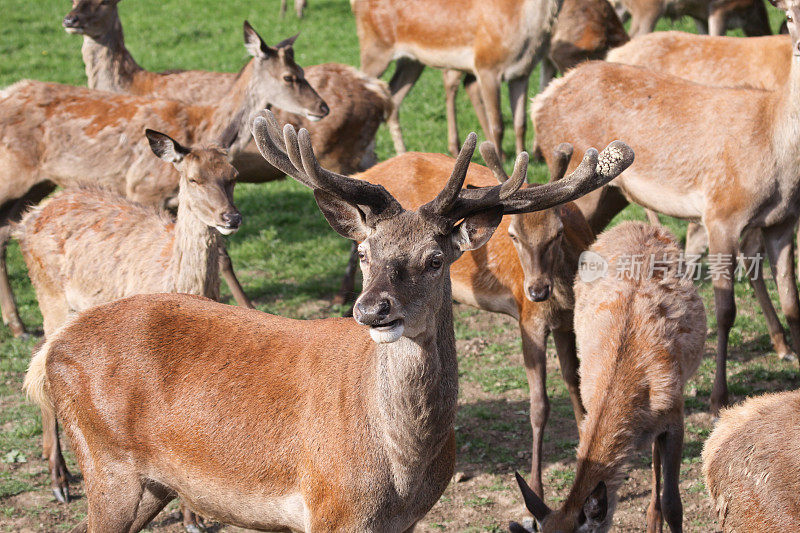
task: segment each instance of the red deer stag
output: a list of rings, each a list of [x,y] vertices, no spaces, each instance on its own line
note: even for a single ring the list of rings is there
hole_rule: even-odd
[[[603,59],[608,50],[626,43],[629,39],[621,22],[607,0],[565,0],[550,38],[549,54],[543,58],[541,65],[539,89],[543,90],[555,76],[556,70],[563,73],[581,62],[592,59]],[[456,156],[460,143],[458,136],[455,100],[462,75],[460,71],[447,69],[443,72],[446,100],[448,131],[448,146],[452,155]],[[489,130],[485,107],[474,75],[466,74],[463,82],[484,131]]]
[[[694,18],[699,32],[718,36],[724,35],[728,28],[740,26],[748,36],[758,36],[771,34],[768,15],[763,0],[695,0],[691,1],[679,0],[616,0],[618,12],[629,12],[632,18],[630,30],[631,37],[643,35],[654,31],[658,19],[664,16],[675,19],[687,16]]]
[[[720,528],[725,533],[749,531],[800,531],[800,514],[798,510],[797,495],[800,490],[800,446],[796,437],[800,431],[800,391],[764,395],[749,399],[742,404],[723,411],[715,429],[705,443],[702,456],[705,482],[716,510]]]
[[[361,69],[371,76],[381,76],[392,60],[397,59],[395,73],[390,82],[396,114],[403,99],[411,89],[426,65],[438,68],[452,69],[474,75],[486,111],[487,123],[483,124],[485,137],[502,149],[503,123],[500,108],[500,85],[502,81],[508,82],[516,141],[517,153],[525,148],[527,90],[530,73],[546,51],[555,19],[563,0],[471,0],[455,3],[448,0],[410,0],[402,3],[389,0],[350,0],[355,15],[361,53]],[[395,138],[397,151],[405,151],[403,146]]]
[[[631,200],[647,208],[679,218],[703,222],[707,229],[714,271],[713,279],[717,324],[717,369],[710,403],[714,413],[727,403],[726,365],[729,333],[736,315],[733,282],[740,237],[747,231],[761,231],[778,287],[781,306],[789,324],[794,350],[800,351],[800,311],[795,276],[793,232],[798,220],[797,204],[800,199],[800,174],[796,162],[800,148],[793,132],[800,127],[800,54],[794,14],[800,14],[800,0],[781,0],[777,3],[788,13],[794,53],[788,82],[779,92],[707,86],[633,66],[601,62],[583,64],[553,84],[535,100],[532,116],[539,141],[545,155],[562,140],[572,143],[578,150],[617,138],[625,138],[637,152],[637,164],[615,180],[615,185]],[[720,141],[736,137],[737,143]],[[725,113],[726,121],[717,120]]]
[[[196,294],[215,299],[219,298],[218,258],[220,234],[229,235],[237,230],[242,218],[233,202],[233,189],[237,175],[235,168],[228,163],[227,152],[217,147],[187,149],[164,134],[148,130],[146,134],[153,152],[165,161],[173,164],[180,174],[178,215],[174,221],[162,211],[133,202],[114,192],[94,187],[76,187],[61,192],[26,214],[12,232],[19,242],[44,320],[45,338],[51,337],[74,313],[133,294],[171,292]],[[44,455],[48,458],[53,491],[58,501],[66,503],[69,499],[69,474],[61,452],[56,421],[51,410],[42,410]],[[186,515],[187,525],[191,523],[190,515]]]
[[[671,235],[663,228],[635,222],[626,222],[602,234],[583,260],[607,264],[606,276],[596,277],[602,270],[582,271],[575,283],[575,331],[581,359],[581,392],[587,412],[580,434],[575,480],[569,494],[559,510],[552,510],[516,475],[528,509],[540,523],[544,533],[561,532],[601,533],[609,530],[617,501],[617,492],[625,477],[625,467],[637,449],[653,443],[653,481],[651,501],[647,513],[647,532],[662,531],[662,515],[673,533],[682,531],[682,510],[679,483],[684,430],[683,387],[701,363],[705,338],[706,318],[702,301],[691,280],[684,277],[677,267],[681,253]],[[631,258],[643,258],[638,271],[630,269]],[[515,522],[511,531],[525,531]]]
[[[285,42],[276,48],[268,46],[245,21],[244,32],[246,46],[254,57],[239,74],[227,97],[214,106],[187,105],[176,101],[114,94],[82,88],[27,80],[13,85],[0,92],[0,225],[16,219],[26,204],[37,202],[52,190],[53,184],[65,187],[78,184],[94,184],[120,192],[132,200],[147,204],[159,204],[174,196],[178,185],[178,171],[154,158],[143,134],[145,128],[154,128],[194,144],[219,143],[233,154],[239,153],[249,141],[248,122],[253,114],[271,104],[309,115],[323,116],[327,109],[324,102],[303,77],[303,71],[294,61],[291,45]],[[24,327],[17,314],[5,269],[4,253],[6,241],[1,240],[0,248],[0,303],[4,320],[16,335],[23,333]],[[283,76],[296,77],[296,82],[286,85]]]
[[[585,412],[580,398],[572,314],[573,304],[572,284],[577,270],[578,256],[594,241],[594,236],[577,208],[571,203],[548,210],[512,215],[502,222],[492,238],[481,249],[465,253],[450,269],[452,292],[454,300],[490,311],[509,315],[518,321],[522,339],[522,351],[530,392],[530,419],[533,432],[532,461],[532,483],[536,493],[542,495],[541,468],[544,429],[549,415],[549,402],[546,389],[546,348],[548,335],[552,333],[563,376],[568,389],[577,423],[581,422]],[[381,163],[356,177],[383,186],[404,205],[417,208],[440,189],[453,160],[445,155],[409,152]],[[498,180],[503,184],[508,178],[491,143],[487,141],[481,145],[481,153],[491,169],[472,164],[466,179],[467,186],[490,186]],[[552,179],[556,180],[563,176],[572,152],[569,146],[558,147],[563,164]],[[610,154],[622,149],[617,142],[606,150]],[[620,173],[626,167],[618,166],[614,172]]]
[[[506,211],[523,212],[549,208],[573,199],[606,182],[608,177],[596,171],[597,152],[590,153],[588,171],[554,184],[518,191],[525,177],[524,169],[501,186],[461,190],[477,138],[470,135],[442,192],[416,211],[407,211],[384,188],[328,171],[316,162],[307,131],[285,126],[283,142],[273,115],[254,121],[254,138],[270,163],[313,189],[316,201],[332,227],[348,239],[357,240],[365,284],[354,310],[357,324],[349,319],[291,320],[186,295],[147,295],[131,297],[85,311],[49,339],[33,360],[25,383],[29,395],[62,419],[84,475],[88,505],[87,530],[140,531],[176,494],[207,516],[250,529],[410,531],[439,498],[453,474],[455,454],[454,423],[458,382],[449,273],[450,265],[465,251],[480,247],[489,239]]]

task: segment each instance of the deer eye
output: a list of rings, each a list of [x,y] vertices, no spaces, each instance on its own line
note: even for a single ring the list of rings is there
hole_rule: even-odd
[[[292,83],[295,81],[293,76],[289,75],[286,75],[282,78],[288,83]]]
[[[431,259],[429,263],[430,268],[434,270],[437,270],[441,268],[443,263],[442,259],[438,255],[431,258]]]
[[[793,22],[793,16],[791,14],[787,14],[787,21],[789,22]]]
[[[510,239],[515,242],[517,241],[517,236],[514,234],[510,233],[508,234]]]
[[[358,250],[358,256],[360,261],[362,262],[366,262],[366,253],[362,250]]]

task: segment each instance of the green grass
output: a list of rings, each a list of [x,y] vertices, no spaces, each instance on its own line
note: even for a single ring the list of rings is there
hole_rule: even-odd
[[[333,61],[357,65],[359,56],[354,22],[347,0],[313,0],[302,22],[290,14],[283,21],[277,18],[278,2],[189,0],[125,0],[119,5],[128,47],[140,64],[151,71],[177,68],[237,71],[247,58],[241,35],[242,20],[248,19],[267,42],[275,43],[300,31],[295,47],[297,60],[302,66]],[[347,261],[349,244],[329,229],[307,189],[290,180],[267,185],[237,185],[236,202],[245,216],[245,226],[229,240],[229,250],[243,285],[260,309],[288,316],[307,317],[335,314],[340,310],[326,307]],[[514,468],[528,471],[530,434],[527,411],[527,380],[519,362],[520,342],[512,320],[486,328],[473,326],[471,319],[481,315],[478,311],[461,307],[455,318],[458,342],[483,341],[477,354],[460,354],[461,389],[481,398],[462,403],[457,422],[459,468],[484,468],[490,477],[485,486],[490,493],[505,488],[516,496],[510,473]],[[24,514],[39,517],[55,513],[60,517],[59,529],[82,518],[85,507],[78,504],[69,511],[47,505],[20,507],[12,497],[47,487],[46,464],[38,460],[41,429],[36,408],[25,402],[19,387],[36,339],[15,340],[0,326],[0,459],[10,455],[25,462],[0,462],[0,531],[14,529],[3,522]],[[67,0],[4,0],[0,28],[0,87],[27,78],[85,85],[80,37],[66,34],[59,24],[69,7]],[[732,334],[729,382],[734,399],[768,391],[800,387],[797,366],[779,362],[772,352],[762,317],[748,285],[736,284],[739,313]],[[447,145],[443,89],[439,72],[427,68],[403,105],[400,116],[408,149],[444,153]],[[551,418],[545,435],[546,461],[571,461],[577,440],[568,394],[554,363],[548,365],[548,390],[551,400]],[[500,531],[506,519],[491,514],[497,499],[481,493],[458,499],[449,488],[439,506],[477,508],[482,518],[466,527],[448,516],[431,518],[430,528],[469,531]],[[33,330],[41,327],[41,316],[16,243],[9,248],[9,272],[23,321]],[[700,449],[710,427],[689,425],[683,463],[689,493],[703,493],[704,487],[697,473]],[[715,367],[708,357],[687,388],[687,414],[706,411]],[[571,466],[554,465],[546,479],[548,490],[556,490],[555,501],[563,498],[575,474]],[[463,90],[458,98],[460,132],[481,131]],[[387,129],[380,128],[376,147],[380,160],[394,155]],[[502,103],[507,127],[503,149],[511,155],[514,142],[505,91]],[[660,21],[658,30],[677,29],[695,31],[691,20]],[[709,314],[709,327],[714,328],[713,299],[708,281],[700,286]],[[614,220],[645,219],[642,209],[632,205]],[[663,218],[679,239],[685,236],[685,223]],[[708,516],[690,519],[700,529],[712,528],[713,519]],[[547,177],[545,166],[532,164],[531,173],[537,181]],[[783,16],[770,6],[773,28],[777,29]],[[538,69],[531,78],[530,96],[538,90]],[[712,335],[707,346],[710,355],[715,339]],[[776,288],[769,282],[774,301]]]

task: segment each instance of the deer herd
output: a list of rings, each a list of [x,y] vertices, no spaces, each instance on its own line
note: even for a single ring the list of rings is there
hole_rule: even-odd
[[[510,316],[518,322],[530,395],[531,477],[515,476],[533,524],[508,523],[511,532],[602,532],[610,530],[628,466],[638,449],[652,450],[652,493],[643,521],[648,532],[683,530],[680,480],[684,433],[684,387],[700,365],[707,335],[705,306],[684,266],[707,245],[716,320],[716,369],[709,409],[719,420],[703,451],[703,474],[723,531],[793,531],[800,528],[800,444],[790,436],[800,429],[800,398],[796,391],[753,398],[730,409],[725,364],[736,311],[734,276],[739,254],[767,256],[790,335],[788,341],[762,276],[749,277],[778,357],[793,361],[800,352],[800,312],[794,259],[800,188],[800,0],[770,0],[785,16],[789,35],[772,35],[763,0],[406,0],[350,0],[360,47],[361,70],[338,63],[301,67],[294,59],[295,36],[269,46],[246,20],[243,43],[250,58],[237,74],[194,70],[157,73],[142,69],[125,46],[117,0],[74,0],[63,29],[81,35],[88,88],[25,79],[0,90],[0,305],[4,322],[16,337],[25,334],[6,271],[4,250],[12,237],[18,241],[44,320],[44,342],[36,347],[23,387],[42,412],[43,455],[48,461],[53,494],[62,504],[70,501],[70,474],[61,452],[60,423],[82,473],[89,511],[73,532],[135,532],[144,529],[169,502],[180,497],[186,530],[199,531],[199,517],[262,531],[412,531],[443,494],[454,474],[458,371],[452,301]],[[356,263],[364,278],[350,318],[295,320],[256,311],[236,277],[223,240],[244,223],[232,194],[237,181],[265,183],[287,175],[307,187],[332,229],[355,244],[344,287],[353,286]],[[546,386],[547,344],[551,335],[578,429],[577,463],[571,489],[557,510],[546,505],[542,474],[545,434],[550,408]],[[398,109],[426,66],[442,69],[450,155],[406,151]],[[532,99],[533,154],[545,159],[551,178],[546,184],[528,184],[527,113],[529,77],[541,62],[540,93]],[[460,142],[454,97],[463,83],[487,139],[479,147],[474,132]],[[507,82],[517,154],[510,177],[505,171],[500,89]],[[659,17],[693,16],[704,35],[652,31]],[[655,213],[690,221],[685,253]],[[374,137],[385,122],[398,155],[378,163]],[[604,229],[631,201],[647,209],[650,222],[623,222]],[[222,275],[239,307],[219,304]],[[315,5],[294,1],[297,17]],[[390,83],[377,79],[395,61]],[[724,36],[735,25],[749,37]],[[486,167],[470,162],[477,147]]]

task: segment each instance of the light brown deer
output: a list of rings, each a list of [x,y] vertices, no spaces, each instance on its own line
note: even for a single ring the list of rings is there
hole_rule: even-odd
[[[705,482],[715,507],[720,528],[726,533],[753,531],[800,531],[800,514],[797,497],[800,487],[800,448],[797,437],[800,426],[800,391],[764,395],[748,399],[743,404],[724,410],[714,430],[706,442],[702,453]]]
[[[146,136],[154,153],[163,160],[173,164],[180,174],[178,215],[174,221],[164,211],[133,202],[115,192],[93,187],[78,187],[66,189],[27,213],[11,233],[19,242],[44,320],[45,337],[49,338],[74,314],[99,304],[140,293],[178,292],[201,295],[213,299],[219,299],[218,259],[220,234],[228,235],[236,231],[243,219],[233,203],[233,189],[237,175],[235,168],[230,165],[226,151],[218,147],[186,148],[164,134],[147,129]],[[44,455],[48,458],[53,492],[57,500],[66,503],[69,499],[69,474],[61,452],[56,421],[51,410],[42,411]]]
[[[253,114],[271,104],[311,115],[324,115],[325,103],[303,77],[303,71],[294,61],[290,43],[277,48],[269,47],[245,21],[244,35],[247,48],[254,57],[239,74],[227,97],[214,106],[195,106],[174,101],[116,94],[52,83],[21,81],[0,92],[0,225],[14,219],[28,202],[37,202],[52,189],[52,183],[64,187],[81,183],[99,185],[124,194],[132,200],[147,204],[158,204],[174,197],[178,184],[178,172],[152,157],[150,147],[142,134],[146,128],[155,128],[194,144],[219,143],[236,155],[249,142],[248,121]],[[4,320],[16,335],[25,331],[16,312],[2,257],[0,261],[0,301]],[[290,75],[297,80],[288,86],[282,79]],[[0,252],[5,251],[5,241],[1,241]]]
[[[620,20],[607,0],[565,0],[550,38],[549,52],[542,60],[540,72],[540,92],[554,78],[557,70],[563,73],[584,61],[592,59],[603,59],[608,50],[626,43],[629,39]],[[459,84],[462,80],[462,72],[448,69],[443,72],[445,91],[448,128],[448,146],[452,155],[456,156],[460,143],[458,136],[455,102]],[[486,113],[475,76],[467,73],[463,78],[463,82],[484,131],[489,129]]]
[[[471,0],[455,3],[448,0],[412,0],[401,2],[386,0],[350,0],[355,15],[361,53],[361,69],[369,75],[379,77],[396,58],[396,71],[390,82],[396,113],[402,101],[417,80],[426,65],[438,68],[452,69],[474,75],[486,110],[487,123],[483,132],[498,148],[502,146],[503,124],[500,108],[500,85],[504,81],[508,82],[516,141],[517,153],[525,148],[527,92],[529,76],[536,64],[545,54],[555,20],[563,0]],[[405,151],[395,138],[398,152]]]
[[[631,15],[630,36],[635,37],[654,31],[658,19],[664,16],[675,19],[687,16],[694,18],[699,32],[714,35],[724,35],[728,28],[740,26],[748,36],[771,35],[768,15],[762,0],[616,0],[618,13],[628,11]]]
[[[800,173],[796,164],[800,149],[794,131],[800,127],[800,53],[794,15],[800,14],[800,1],[792,0],[778,3],[788,14],[794,52],[788,82],[780,92],[706,86],[632,66],[594,61],[578,67],[536,98],[532,115],[539,142],[545,155],[562,140],[573,144],[578,150],[617,138],[625,138],[637,153],[637,164],[614,181],[628,199],[660,213],[704,223],[708,231],[710,254],[716,258],[714,286],[717,323],[717,369],[711,399],[713,413],[727,403],[726,367],[728,335],[736,314],[733,290],[733,279],[740,236],[749,231],[761,231],[776,281],[782,308],[790,328],[795,354],[800,348],[800,315],[793,257],[793,233],[799,216],[796,206],[800,199]]]
[[[552,333],[563,376],[568,389],[577,423],[581,422],[585,412],[580,399],[572,315],[573,304],[572,285],[576,272],[579,254],[594,240],[594,236],[577,208],[571,203],[548,210],[531,213],[512,215],[502,222],[492,238],[480,249],[466,253],[452,265],[450,272],[453,298],[458,301],[490,311],[509,315],[518,321],[522,339],[522,354],[530,391],[530,418],[533,434],[531,479],[534,490],[542,496],[541,467],[544,429],[549,415],[549,402],[546,389],[546,348],[548,335]],[[383,186],[404,205],[417,208],[442,187],[447,168],[452,166],[453,160],[445,155],[410,152],[382,162],[356,177]],[[472,164],[465,181],[468,187],[493,185],[498,179],[503,184],[508,178],[491,143],[487,141],[481,146],[481,153],[491,169]],[[558,152],[563,164],[553,177],[556,181],[563,176],[572,152],[570,146],[561,146]],[[616,143],[609,148],[610,152],[621,149]]]
[[[702,301],[691,280],[682,275],[679,265],[680,251],[671,234],[662,227],[636,222],[625,222],[603,233],[584,258],[575,285],[575,330],[581,361],[580,371],[582,396],[587,412],[580,433],[575,480],[567,498],[558,510],[550,510],[517,473],[527,508],[541,524],[543,532],[572,532],[593,533],[609,531],[617,501],[617,492],[625,477],[625,468],[637,449],[653,444],[653,481],[651,501],[647,513],[647,532],[662,531],[662,515],[673,532],[682,532],[682,511],[679,483],[684,430],[683,388],[701,362],[706,330],[706,318]],[[584,269],[584,265],[606,266],[608,271]],[[515,525],[512,531],[520,531],[521,526]]]
[[[525,165],[504,185],[461,191],[477,136],[470,135],[442,192],[416,211],[407,211],[382,187],[324,170],[314,157],[307,131],[285,126],[283,142],[277,122],[269,114],[254,121],[254,137],[269,162],[309,187],[330,225],[348,239],[357,240],[365,282],[355,307],[355,319],[290,320],[185,295],[138,295],[86,311],[50,338],[31,363],[25,389],[40,405],[51,408],[63,422],[85,477],[88,506],[87,530],[139,531],[177,494],[203,514],[230,524],[261,530],[409,531],[439,498],[453,475],[455,449],[454,425],[458,378],[453,327],[449,267],[463,252],[485,244],[507,210],[522,212],[548,208],[573,199],[610,179],[596,170],[597,154],[592,152],[585,172],[556,183],[517,192],[525,178]],[[617,168],[618,161],[609,153],[601,162],[601,170]]]

